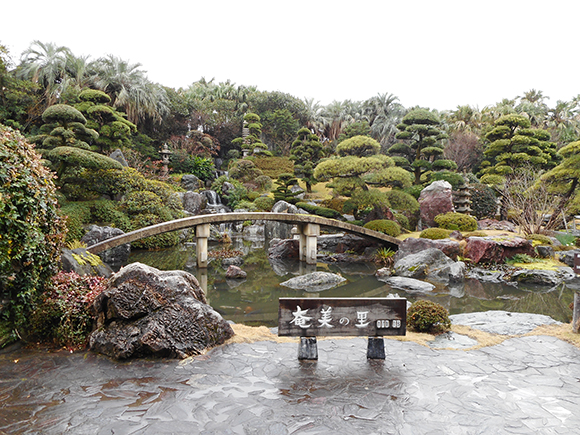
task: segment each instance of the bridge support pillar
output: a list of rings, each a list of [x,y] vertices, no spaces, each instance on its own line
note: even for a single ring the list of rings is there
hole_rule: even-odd
[[[200,268],[207,268],[208,264],[208,240],[210,233],[210,224],[196,225],[196,245],[197,267]]]
[[[308,264],[316,264],[317,256],[317,238],[320,234],[320,226],[317,224],[304,224],[298,226],[299,232],[299,245],[300,261],[304,261]]]

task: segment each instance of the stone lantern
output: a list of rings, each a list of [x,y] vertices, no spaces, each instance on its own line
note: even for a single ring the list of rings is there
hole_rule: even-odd
[[[169,158],[172,153],[167,144],[168,143],[164,143],[159,153],[161,155],[162,161],[161,177],[166,177],[168,174],[168,170]]]

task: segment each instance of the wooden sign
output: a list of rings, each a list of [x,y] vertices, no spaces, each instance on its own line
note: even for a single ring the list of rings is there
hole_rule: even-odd
[[[407,300],[403,298],[279,298],[279,319],[278,336],[300,336],[305,337],[328,336],[379,336],[406,335],[406,318]]]

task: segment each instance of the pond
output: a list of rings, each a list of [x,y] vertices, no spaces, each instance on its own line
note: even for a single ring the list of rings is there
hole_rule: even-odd
[[[436,290],[429,294],[409,293],[382,283],[373,276],[378,266],[372,263],[358,264],[332,263],[328,264],[307,265],[296,260],[269,260],[264,241],[252,242],[235,239],[231,249],[241,250],[244,254],[243,270],[247,272],[247,280],[225,280],[226,267],[222,267],[220,260],[212,259],[207,270],[196,269],[195,246],[183,246],[157,251],[133,251],[128,262],[140,262],[162,270],[184,270],[195,275],[205,288],[209,304],[227,320],[248,325],[275,327],[278,323],[278,297],[385,297],[390,294],[397,294],[413,302],[418,299],[427,299],[440,303],[452,314],[497,310],[543,314],[565,323],[572,321],[572,311],[569,306],[573,302],[574,290],[563,283],[555,287],[485,283],[472,279],[452,286],[438,285]],[[306,274],[315,271],[326,271],[340,274],[347,280],[343,285],[320,293],[314,293],[286,288],[281,283],[295,276]],[[223,245],[210,245],[209,250],[223,249]]]

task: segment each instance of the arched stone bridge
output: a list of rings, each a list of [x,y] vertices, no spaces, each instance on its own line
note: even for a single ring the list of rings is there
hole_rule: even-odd
[[[210,232],[210,225],[230,222],[266,220],[283,222],[296,225],[298,229],[300,260],[312,264],[316,264],[317,244],[317,237],[320,233],[320,226],[344,230],[348,232],[375,239],[395,250],[399,248],[400,240],[376,231],[370,230],[357,225],[313,215],[263,212],[235,212],[233,213],[212,214],[188,217],[158,224],[136,230],[104,241],[91,246],[87,250],[94,254],[147,237],[163,233],[187,228],[196,227],[196,250],[198,267],[203,268],[207,267],[207,243]]]

